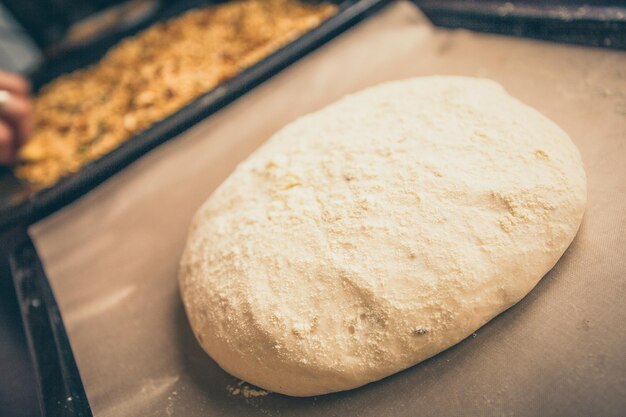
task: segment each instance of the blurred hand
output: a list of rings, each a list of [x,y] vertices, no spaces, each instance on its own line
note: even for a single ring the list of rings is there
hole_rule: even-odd
[[[22,145],[25,144],[32,130],[32,105],[29,98],[30,88],[29,82],[24,78],[16,74],[0,71],[0,165],[10,165],[14,163],[16,158],[17,152]]]

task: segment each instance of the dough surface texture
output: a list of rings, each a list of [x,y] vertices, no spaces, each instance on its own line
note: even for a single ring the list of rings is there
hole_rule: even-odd
[[[555,264],[577,234],[586,202],[586,178],[579,152],[565,132],[541,114],[508,95],[500,85],[489,80],[458,77],[425,77],[383,84],[358,92],[286,126],[239,166],[198,211],[193,220],[179,275],[181,293],[191,326],[202,347],[226,372],[265,389],[294,396],[310,396],[354,388],[403,370],[455,344],[525,296]]]

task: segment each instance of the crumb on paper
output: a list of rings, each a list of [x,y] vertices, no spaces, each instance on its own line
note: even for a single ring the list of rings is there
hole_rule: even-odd
[[[229,385],[226,388],[228,392],[232,395],[237,396],[242,396],[245,398],[252,398],[265,396],[271,393],[269,391],[258,388],[246,383],[245,381],[239,381],[235,386]]]
[[[415,328],[413,332],[416,335],[423,335],[428,333],[429,331],[430,330],[426,328],[421,326],[419,326]]]

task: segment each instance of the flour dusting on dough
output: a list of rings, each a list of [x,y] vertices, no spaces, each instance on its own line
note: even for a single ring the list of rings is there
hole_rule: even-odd
[[[407,368],[463,340],[526,295],[555,264],[574,238],[583,216],[586,200],[586,178],[579,152],[565,132],[541,114],[508,95],[500,85],[489,80],[458,77],[426,77],[384,84],[361,91],[287,125],[238,167],[195,214],[180,269],[181,293],[191,325],[201,345],[226,372],[265,389],[295,396],[312,396],[361,386]],[[246,395],[240,386],[231,391]]]

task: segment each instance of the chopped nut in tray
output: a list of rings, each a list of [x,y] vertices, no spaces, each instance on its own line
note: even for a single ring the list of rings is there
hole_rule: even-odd
[[[117,44],[97,63],[90,67],[60,77],[43,88],[34,101],[35,130],[29,142],[20,152],[16,175],[39,187],[50,186],[63,176],[77,171],[84,165],[106,154],[137,133],[179,110],[191,101],[214,88],[220,83],[259,61],[295,38],[318,25],[336,12],[337,6],[327,3],[304,3],[299,0],[240,0],[193,10],[173,19],[155,24],[146,30]]]

